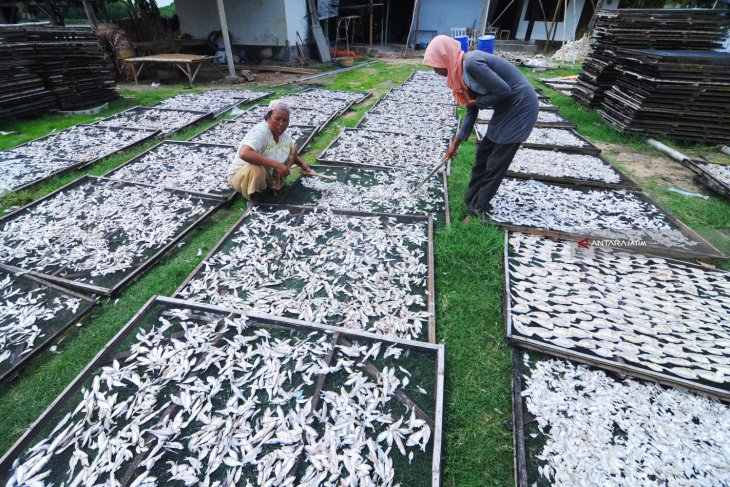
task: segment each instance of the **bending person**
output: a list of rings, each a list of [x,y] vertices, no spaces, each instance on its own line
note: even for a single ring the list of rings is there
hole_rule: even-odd
[[[228,176],[231,187],[240,192],[248,200],[255,199],[255,195],[263,192],[268,188],[276,190],[281,189],[293,163],[299,165],[303,173],[308,173],[312,170],[300,157],[297,149],[287,129],[289,123],[290,111],[289,107],[284,101],[274,100],[269,103],[267,112],[263,121],[253,126],[244,137],[230,166]]]
[[[536,122],[539,108],[536,92],[529,82],[515,66],[500,57],[477,50],[464,54],[458,41],[441,34],[432,40],[425,51],[423,63],[433,68],[435,72],[447,78],[447,84],[459,104],[467,106],[466,116],[459,132],[444,156],[449,159],[455,155],[461,142],[468,139],[478,115],[479,109],[493,108],[494,113],[489,123],[487,133],[478,148],[470,182],[464,200],[468,210],[473,213],[489,213],[491,209],[490,203],[497,191],[520,144],[528,138]]]

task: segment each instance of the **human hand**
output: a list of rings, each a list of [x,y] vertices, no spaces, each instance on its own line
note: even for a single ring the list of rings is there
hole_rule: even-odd
[[[312,171],[311,167],[307,164],[303,162],[302,162],[300,166],[301,172],[304,173],[311,173]]]
[[[289,169],[285,164],[279,163],[274,167],[274,168],[277,173],[280,177],[285,178],[290,174],[290,170]]]
[[[455,139],[450,146],[446,152],[444,156],[444,159],[451,159],[455,157],[458,152],[459,144],[460,146],[460,141],[459,139]]]

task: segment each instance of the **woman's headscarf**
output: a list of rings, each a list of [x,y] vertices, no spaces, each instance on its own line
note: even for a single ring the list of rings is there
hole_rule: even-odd
[[[439,35],[431,40],[425,52],[424,57],[423,64],[429,66],[437,68],[446,68],[448,72],[447,77],[447,85],[452,91],[454,97],[460,105],[466,105],[474,100],[469,95],[468,89],[464,82],[463,73],[463,53],[461,49],[461,44],[456,40],[444,35]]]
[[[290,114],[290,106],[284,100],[276,99],[269,102],[268,107],[267,113],[265,115],[264,120],[268,120],[274,110],[282,110]]]

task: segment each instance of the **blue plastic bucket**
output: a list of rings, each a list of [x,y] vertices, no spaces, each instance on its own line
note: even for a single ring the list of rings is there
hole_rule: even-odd
[[[460,42],[462,51],[467,53],[468,49],[468,36],[464,35],[462,36],[454,36],[453,38],[458,41]]]
[[[478,38],[477,46],[478,50],[480,50],[489,53],[494,53],[495,41],[495,35],[483,35]]]

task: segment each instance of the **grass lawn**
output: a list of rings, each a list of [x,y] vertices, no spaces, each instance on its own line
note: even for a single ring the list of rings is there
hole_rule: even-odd
[[[446,345],[445,443],[443,449],[443,484],[453,487],[513,485],[512,435],[503,426],[511,417],[511,360],[502,332],[503,244],[504,232],[473,220],[464,224],[465,210],[462,199],[468,181],[476,147],[473,136],[462,148],[453,164],[449,187],[452,227],[438,231],[435,238],[437,312],[437,339]],[[12,444],[121,327],[126,323],[151,296],[171,294],[202,259],[198,254],[205,255],[241,215],[243,205],[241,199],[217,212],[160,262],[116,298],[105,299],[83,323],[66,334],[58,345],[57,355],[45,351],[32,360],[17,379],[0,387],[0,451],[5,452]],[[374,96],[328,126],[306,150],[305,159],[310,163],[343,127],[353,127],[368,108],[388,90],[402,83],[419,64],[389,60],[338,75],[316,80],[330,88],[373,92]],[[0,130],[19,130],[21,134],[0,137],[0,150],[78,123],[87,123],[135,105],[147,105],[181,92],[192,92],[180,85],[143,90],[126,88],[120,90],[124,98],[110,103],[109,110],[97,116],[64,117],[48,115],[32,120],[0,125]],[[670,193],[663,182],[638,180],[648,193],[690,226],[708,235],[730,229],[730,204],[714,196],[708,201]],[[661,157],[640,138],[619,134],[603,122],[594,110],[584,110],[568,98],[543,87],[553,102],[561,106],[561,113],[577,123],[579,133],[592,141],[614,144],[639,154]],[[84,174],[102,174],[123,163],[158,142],[149,143],[108,159],[83,171],[75,171],[31,189],[0,199],[0,210],[35,200]],[[172,138],[184,141],[215,121],[207,121]],[[719,240],[712,240],[728,254],[730,247]],[[545,75],[524,71],[531,79]],[[708,150],[701,146],[692,146],[690,150]],[[566,70],[563,74],[576,74],[575,70]]]

